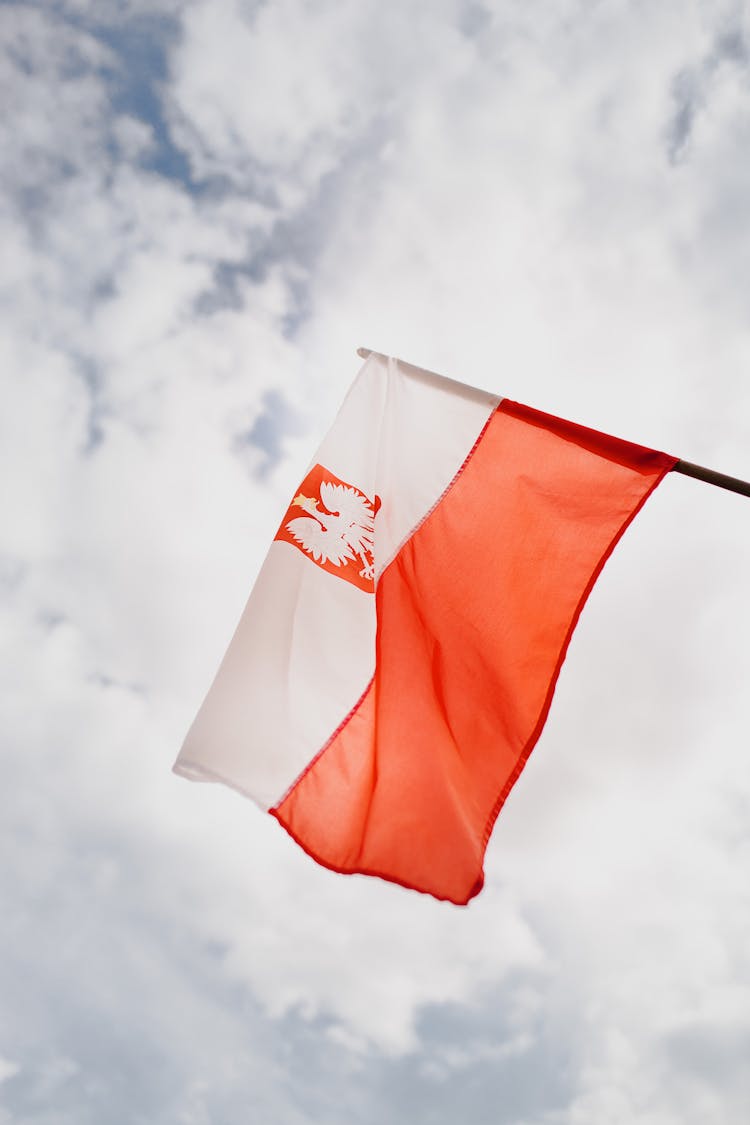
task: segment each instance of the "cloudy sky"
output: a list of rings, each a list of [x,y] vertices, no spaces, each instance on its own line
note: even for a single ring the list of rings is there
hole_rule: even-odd
[[[750,5],[719,0],[407,0],[387,6],[374,0],[33,0],[0,4],[1,435],[0,618],[3,776],[0,831],[0,1125],[245,1125],[412,1125],[741,1125],[750,1099],[750,646],[750,504],[681,476],[664,481],[612,557],[579,623],[544,735],[494,830],[484,893],[464,910],[376,881],[318,869],[267,816],[230,791],[174,778],[170,766],[229,639],[277,522],[359,364],[354,349],[364,344],[540,408],[748,479],[750,471]]]

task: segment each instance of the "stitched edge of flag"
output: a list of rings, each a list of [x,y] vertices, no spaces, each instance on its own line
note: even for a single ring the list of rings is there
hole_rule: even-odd
[[[481,868],[477,879],[466,897],[462,898],[445,895],[415,887],[415,885],[392,875],[387,875],[380,871],[362,866],[343,867],[334,864],[319,855],[300,837],[290,827],[282,818],[278,811],[278,806],[267,810],[295,843],[317,864],[337,874],[348,875],[359,875],[378,878],[385,882],[397,885],[409,890],[428,895],[438,901],[449,902],[457,906],[465,906],[480,893],[484,885],[484,872]]]
[[[558,657],[548,690],[536,723],[520,755],[513,771],[500,792],[486,823],[482,838],[482,848],[484,853],[500,811],[523,770],[542,733],[548,717],[561,669],[566,657],[569,645],[584,607],[607,561],[615,549],[623,535],[666,474],[672,470],[678,459],[666,454],[660,454],[666,459],[663,468],[609,543],[592,573],[576,607]]]
[[[364,690],[353,706],[326,741],[322,747],[308,763],[283,794],[268,810],[274,816],[275,810],[279,808],[321,758],[333,742],[356,714],[370,690],[375,679],[374,671]]]
[[[432,504],[402,539],[394,549],[375,580],[375,590],[383,575],[409,541],[423,525],[445,498],[452,489],[472,458],[483,438],[495,414],[504,400],[502,397],[493,396],[496,400],[472,446],[454,475]]]
[[[191,781],[200,781],[221,784],[234,791],[243,797],[248,799],[264,812],[268,812],[268,806],[262,804],[252,792],[237,782],[203,764],[179,758],[172,767],[172,771],[175,775]]]

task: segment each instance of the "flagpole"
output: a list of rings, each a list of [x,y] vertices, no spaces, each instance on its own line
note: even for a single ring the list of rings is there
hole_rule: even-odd
[[[696,464],[685,460],[680,459],[674,465],[672,471],[685,475],[704,482],[745,496],[750,497],[750,482],[742,480]],[[363,347],[359,347],[356,352],[361,358],[366,360],[372,355],[383,355]]]
[[[674,466],[672,471],[694,478],[713,485],[745,496],[750,497],[750,482],[742,480],[684,460],[678,460]]]

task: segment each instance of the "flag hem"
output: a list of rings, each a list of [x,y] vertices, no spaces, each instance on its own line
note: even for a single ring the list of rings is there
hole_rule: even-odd
[[[497,819],[506,801],[523,770],[545,727],[562,667],[574,632],[586,603],[606,563],[630,525],[668,472],[672,471],[677,459],[665,454],[660,455],[665,458],[665,464],[635,508],[626,519],[608,545],[592,573],[576,607],[558,657],[547,693],[534,728],[521,753],[514,769],[497,798],[486,824],[482,839],[482,849],[486,849]]]
[[[448,495],[468,465],[486,433],[495,414],[505,400],[501,397],[494,396],[496,400],[474,442],[454,475],[430,507],[424,513],[399,543],[376,577],[375,582],[375,592],[384,573],[392,564],[403,549]]]
[[[355,703],[323,745],[289,786],[283,794],[268,810],[271,814],[282,805],[293,791],[325,753],[336,738],[358,711],[371,688],[375,677],[375,670],[371,676],[365,688]]]
[[[468,895],[463,898],[453,897],[418,888],[414,884],[377,870],[361,866],[346,867],[334,864],[321,856],[300,837],[292,829],[281,817],[278,811],[278,805],[269,809],[268,813],[273,817],[296,844],[317,864],[337,874],[348,875],[359,875],[378,878],[385,882],[397,885],[408,890],[428,895],[438,901],[449,902],[457,906],[465,906],[480,893],[484,885],[484,870],[480,870],[479,874]]]
[[[188,760],[179,759],[172,767],[172,772],[177,776],[189,781],[213,783],[221,784],[234,791],[244,798],[248,799],[264,812],[268,812],[268,807],[259,802],[256,796],[237,782],[231,780],[222,774],[207,767]]]

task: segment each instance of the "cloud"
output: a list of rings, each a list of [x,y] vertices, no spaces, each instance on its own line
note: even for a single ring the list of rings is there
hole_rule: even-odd
[[[266,393],[263,400],[264,406],[263,411],[255,419],[251,427],[246,433],[238,435],[236,440],[239,447],[246,445],[260,451],[263,458],[257,471],[261,479],[267,476],[268,472],[276,466],[283,456],[283,440],[286,433],[296,434],[300,432],[301,426],[298,416],[288,405],[280,392],[273,390]]]
[[[18,1073],[20,1069],[19,1065],[7,1059],[0,1059],[0,1083],[14,1077]]]
[[[742,73],[747,68],[748,53],[742,29],[730,26],[720,30],[711,49],[698,66],[680,72],[675,79],[673,93],[675,105],[674,118],[670,126],[668,141],[670,157],[674,163],[681,159],[689,143],[696,121],[697,114],[706,110],[706,104],[713,94],[716,86],[726,79],[726,66],[738,67]]]
[[[231,793],[177,782],[168,769],[219,660],[279,518],[355,370],[355,345],[370,345],[581,421],[747,477],[746,17],[729,5],[518,4],[308,6],[288,0],[256,7],[235,1],[70,3],[2,6],[3,194],[0,216],[4,391],[0,468],[7,487],[0,530],[0,619],[4,784],[1,1056],[6,1121],[35,1122],[242,1120],[248,1114],[277,1122],[500,1121],[522,1125],[742,1122],[747,1101],[748,896],[741,875],[747,843],[745,587],[748,538],[741,500],[685,479],[666,480],[609,562],[572,643],[546,733],[494,832],[484,895],[463,913],[368,879],[342,879],[314,866],[271,822]]]

